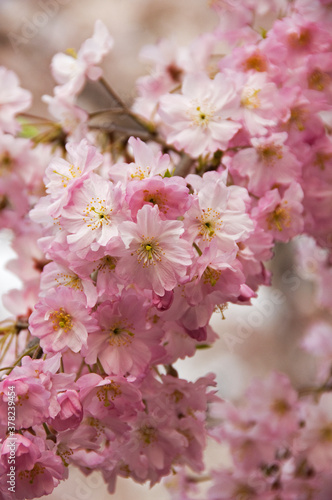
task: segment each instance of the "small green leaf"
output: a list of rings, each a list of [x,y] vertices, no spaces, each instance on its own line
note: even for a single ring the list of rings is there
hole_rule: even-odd
[[[21,129],[19,133],[19,136],[23,138],[31,138],[36,136],[39,132],[38,128],[30,123],[28,123],[25,119],[19,118],[18,120],[21,124]]]
[[[167,169],[163,177],[165,178],[166,177],[172,177],[172,173],[170,173],[169,169]]]

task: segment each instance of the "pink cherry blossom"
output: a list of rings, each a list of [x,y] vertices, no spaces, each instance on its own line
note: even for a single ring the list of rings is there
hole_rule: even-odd
[[[111,179],[115,182],[119,181],[125,184],[129,181],[139,180],[158,175],[163,176],[168,170],[172,170],[169,154],[162,154],[158,149],[155,151],[141,140],[138,138],[131,137],[128,142],[132,149],[134,158],[134,162],[128,164],[118,163],[112,166],[109,173]]]
[[[15,461],[16,467],[20,470],[31,470],[37,460],[41,455],[41,451],[34,442],[33,442],[25,436],[18,433],[15,433],[12,438],[10,437],[4,440],[0,450],[1,456],[1,462],[8,471],[9,460],[10,456],[10,450],[12,446],[13,441],[15,440]]]
[[[144,180],[130,182],[128,185],[126,199],[132,214],[132,217],[135,218],[138,212],[145,204],[158,205],[161,219],[175,219],[183,215],[189,208],[191,201],[189,195],[189,191],[183,178],[176,176],[169,178],[162,178],[158,175]]]
[[[59,224],[68,232],[67,240],[70,250],[76,252],[84,258],[90,250],[96,251],[102,246],[106,246],[110,239],[118,237],[118,224],[124,218],[121,212],[122,194],[121,188],[117,185],[115,186],[110,182],[106,181],[96,174],[90,174],[89,178],[84,181],[82,186],[76,188],[73,192],[70,204],[63,209]]]
[[[234,189],[227,187],[223,179],[207,173],[203,177],[202,181],[198,189],[197,195],[194,199],[191,207],[185,215],[184,221],[184,225],[186,229],[186,235],[189,240],[197,243],[201,250],[215,240],[220,250],[227,253],[238,249],[236,243],[245,240],[253,229],[253,224],[246,211],[245,201],[241,199],[246,192],[241,188],[233,186]],[[193,176],[188,176],[187,179],[190,184],[193,180]]]
[[[94,35],[83,43],[77,54],[67,54],[59,53],[54,56],[51,65],[52,73],[57,83],[63,86],[65,91],[69,97],[76,95],[82,90],[86,77],[92,80],[96,80],[102,76],[102,70],[97,66],[105,55],[110,51],[113,46],[113,40],[103,22],[99,20],[95,22]]]
[[[117,296],[120,290],[121,286],[124,282],[119,275],[117,265],[125,249],[125,246],[121,239],[112,241],[104,247],[100,247],[98,251],[89,252],[84,260],[78,261],[74,257],[71,266],[75,271],[75,283],[78,278],[84,288],[89,307],[95,305],[98,296],[102,296],[106,297]]]
[[[285,142],[287,139],[287,133],[276,133],[268,137],[251,139],[252,148],[247,148],[240,151],[231,159],[231,167],[242,176],[248,178],[248,190],[257,196],[263,196],[267,189],[272,189],[273,186],[281,184],[287,185],[294,181],[298,181],[301,173],[301,164],[291,152]]]
[[[137,212],[137,223],[127,221],[121,225],[120,232],[127,249],[118,265],[120,274],[126,277],[133,277],[140,286],[152,290],[162,297],[165,292],[173,289],[180,280],[185,280],[187,275],[187,268],[191,263],[192,252],[187,240],[180,238],[184,231],[182,222],[165,220],[161,219],[158,206],[145,205]]]
[[[73,429],[77,428],[80,424],[82,420],[83,416],[83,411],[77,391],[71,389],[67,389],[66,391],[59,394],[57,398],[58,403],[60,406],[60,410],[56,416],[51,420],[52,427],[58,431],[64,431],[68,429]]]
[[[0,498],[6,500],[52,496],[54,488],[68,476],[67,467],[75,466],[87,477],[93,470],[102,475],[110,493],[114,493],[117,476],[152,485],[170,476],[172,500],[331,500],[332,427],[331,375],[332,239],[331,205],[332,191],[331,93],[332,87],[331,0],[211,0],[217,21],[211,31],[198,36],[186,48],[166,39],[142,49],[141,55],[152,68],[137,80],[138,96],[131,107],[115,94],[99,65],[114,43],[103,23],[97,20],[94,33],[78,50],[55,55],[50,66],[57,84],[51,96],[44,96],[52,120],[23,113],[30,103],[30,93],[21,89],[14,73],[0,66],[0,226],[10,230],[12,249],[17,255],[7,266],[23,281],[20,289],[5,293],[3,302],[11,315],[0,324]],[[295,356],[307,363],[305,371],[292,367],[293,386],[287,374],[254,368],[261,374],[235,403],[217,396],[213,373],[192,382],[182,379],[182,359],[196,355],[198,364],[207,358],[197,356],[195,351],[212,346],[219,337],[210,324],[214,312],[223,314],[229,302],[250,306],[251,299],[261,297],[261,285],[270,286],[276,267],[268,264],[279,244],[292,242],[299,248],[299,261],[281,279],[290,294],[306,280],[298,311],[310,318],[310,326],[296,342],[306,352]],[[213,470],[205,470],[204,455],[208,436],[222,446],[222,463],[212,463]],[[252,313],[246,326],[237,317],[231,335],[246,350],[246,338],[255,331]],[[274,305],[286,302],[277,290],[271,293],[272,301],[258,301],[257,307],[267,320]],[[92,101],[86,111],[86,94],[80,95],[87,80],[93,94],[102,86],[109,102]],[[15,451],[15,492],[7,490],[12,452]],[[230,392],[225,378],[222,390],[224,396]],[[15,424],[8,409],[15,407]],[[295,322],[299,336],[303,321]],[[223,354],[227,362],[238,356]],[[313,301],[307,301],[313,284]]]
[[[135,101],[133,108],[135,112],[147,119],[155,122],[159,120],[156,114],[159,97],[177,87],[188,73],[196,73],[199,71],[207,71],[212,50],[216,43],[216,39],[212,33],[206,33],[197,38],[187,47],[178,47],[175,40],[165,39],[160,40],[156,45],[150,45],[144,46],[140,53],[140,59],[152,66],[150,74],[137,79],[137,88],[139,96]]]
[[[47,191],[51,196],[53,203],[50,203],[49,213],[54,217],[58,217],[63,207],[67,205],[70,200],[73,190],[82,184],[83,180],[87,178],[89,173],[100,165],[103,158],[96,150],[96,148],[88,144],[87,140],[83,139],[80,143],[76,144],[69,143],[66,147],[68,154],[68,161],[61,158],[54,158],[46,170],[46,185]]]
[[[117,417],[121,415],[128,417],[135,416],[137,412],[143,410],[142,396],[139,390],[135,387],[134,383],[123,377],[119,376],[102,378],[96,374],[90,373],[80,378],[77,383],[80,387],[80,399],[85,408],[85,412],[102,419],[104,418]]]
[[[283,197],[281,197],[277,188],[267,192],[265,196],[259,200],[258,206],[253,209],[252,214],[257,220],[260,226],[266,230],[270,231],[274,238],[281,241],[287,241],[296,234],[301,234],[303,227],[303,220],[301,216],[303,209],[302,203],[303,196],[303,192],[299,184],[293,182],[285,192]]]
[[[97,290],[90,276],[84,276],[84,280],[72,270],[65,266],[55,262],[51,262],[44,267],[42,275],[41,274],[40,288],[43,294],[47,293],[49,289],[60,287],[58,286],[63,286],[83,292],[86,297],[86,302],[89,307],[93,307],[97,300]]]
[[[148,324],[145,317],[146,311],[141,298],[132,292],[123,292],[122,298],[112,305],[106,301],[98,308],[96,315],[100,329],[89,335],[87,348],[83,350],[86,362],[92,364],[99,359],[107,375],[125,375],[129,373],[136,376],[145,371],[153,359],[163,355],[164,351],[159,345],[162,332],[157,330]]]
[[[264,430],[263,432],[270,433],[270,438],[279,441],[286,437],[294,435],[299,428],[299,419],[298,412],[299,406],[297,393],[292,386],[288,378],[283,374],[274,372],[265,381],[257,380],[252,382],[247,392],[248,404],[248,410],[259,424]]]
[[[41,455],[31,469],[21,470],[17,472],[16,499],[33,499],[45,495],[51,494],[55,487],[59,484],[60,480],[64,480],[67,476],[67,472],[62,462],[61,458],[52,451],[43,449]]]
[[[265,72],[251,74],[244,80],[242,75],[233,75],[238,79],[238,83],[241,93],[241,113],[244,124],[246,128],[251,135],[265,135],[269,131],[268,127],[276,126],[280,117],[284,114],[284,110],[280,109],[280,101],[278,95],[278,90],[274,82],[270,82]]]
[[[166,125],[166,136],[169,143],[174,144],[176,148],[196,157],[200,155],[226,149],[230,140],[242,126],[231,120],[232,114],[239,107],[239,99],[233,83],[225,75],[219,74],[211,81],[203,72],[195,75],[188,75],[183,82],[181,95],[166,95],[160,99],[159,115]]]
[[[68,348],[75,352],[79,352],[83,345],[87,345],[88,332],[93,331],[96,327],[95,323],[89,314],[89,310],[86,307],[86,302],[84,293],[62,286],[54,290],[52,290],[35,306],[35,310],[30,317],[30,328],[33,335],[40,338],[40,343],[43,349],[48,352],[57,352],[66,350]]]

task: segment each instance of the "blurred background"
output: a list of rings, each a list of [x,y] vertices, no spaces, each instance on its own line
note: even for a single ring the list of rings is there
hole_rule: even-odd
[[[215,27],[218,22],[205,0],[0,0],[0,64],[14,70],[20,78],[22,86],[32,91],[34,98],[32,113],[47,116],[46,105],[41,102],[41,95],[46,94],[52,95],[54,84],[49,69],[52,56],[69,48],[79,48],[81,43],[92,35],[95,20],[100,19],[106,24],[115,41],[115,46],[111,54],[105,58],[103,65],[105,77],[127,104],[131,103],[135,94],[135,81],[138,76],[145,74],[146,69],[138,59],[140,48],[145,44],[154,43],[163,37],[172,37],[181,44],[189,43],[192,38]],[[270,266],[274,276],[272,288],[262,287],[253,307],[231,305],[224,313],[225,319],[218,313],[213,319],[213,326],[221,337],[213,348],[199,352],[194,358],[177,363],[176,367],[181,377],[193,380],[212,371],[216,373],[221,397],[238,400],[254,376],[263,377],[273,369],[287,372],[296,386],[309,383],[314,370],[313,361],[299,349],[299,338],[316,313],[313,305],[311,284],[299,278],[293,258],[293,251],[291,245],[280,245],[276,250],[276,255]],[[72,469],[69,480],[60,485],[51,496],[52,500],[86,500],[92,498],[106,499],[110,497],[98,473],[86,478],[77,471]],[[114,500],[125,500],[134,497],[138,500],[167,499],[168,495],[163,486],[158,485],[151,490],[127,480],[120,480]],[[15,255],[10,248],[9,233],[0,233],[0,248],[1,262],[0,293],[19,285],[17,278],[5,270],[4,264]],[[219,448],[211,443],[207,453],[207,461],[215,467],[223,458]],[[97,85],[88,89],[87,101],[102,107],[100,90]],[[0,312],[1,320],[7,315],[2,305]]]
[[[95,21],[100,18],[108,28],[115,41],[114,51],[104,61],[105,76],[127,103],[132,100],[135,80],[140,75],[145,73],[144,68],[138,60],[139,49],[145,44],[154,43],[159,39],[165,37],[173,37],[181,44],[185,44],[195,36],[214,27],[217,21],[206,0],[122,0],[21,0],[0,0],[0,28],[1,64],[10,68],[18,74],[24,86],[32,91],[35,98],[33,108],[34,113],[45,108],[39,101],[42,94],[52,94],[54,84],[49,69],[52,56],[69,48],[79,48],[82,42],[92,35]]]

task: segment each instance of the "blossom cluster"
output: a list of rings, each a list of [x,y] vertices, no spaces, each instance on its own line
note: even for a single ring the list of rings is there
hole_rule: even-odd
[[[0,226],[12,231],[12,245],[18,257],[7,265],[23,282],[22,290],[11,290],[2,300],[13,316],[1,327],[1,359],[4,375],[0,383],[0,494],[4,500],[11,498],[6,485],[8,469],[7,398],[8,387],[16,386],[16,499],[35,498],[49,493],[68,476],[68,465],[77,466],[85,475],[99,469],[112,493],[118,475],[153,485],[172,472],[179,472],[174,498],[188,500],[204,470],[203,455],[208,435],[229,446],[233,467],[212,472],[208,500],[232,499],[307,500],[327,488],[331,463],[332,419],[329,373],[332,356],[332,331],[329,322],[314,325],[302,345],[324,359],[315,397],[296,391],[285,374],[274,374],[265,382],[255,382],[247,392],[247,403],[241,410],[217,397],[213,373],[192,382],[180,378],[172,364],[212,345],[218,336],[209,325],[213,312],[224,311],[228,303],[249,304],[261,285],[269,285],[271,276],[264,263],[272,258],[275,242],[288,242],[300,234],[299,255],[304,269],[312,248],[316,250],[310,271],[318,284],[317,300],[320,306],[331,309],[331,219],[329,209],[332,192],[331,93],[332,86],[330,4],[322,0],[235,2],[228,0],[213,1],[218,27],[183,49],[167,39],[143,49],[141,57],[152,65],[149,75],[137,79],[137,98],[130,109],[104,80],[99,64],[114,44],[103,22],[96,22],[94,33],[77,51],[55,54],[50,68],[56,83],[53,96],[43,96],[52,119],[35,120],[26,112],[32,100],[13,72],[0,66]],[[137,124],[137,133],[98,122],[106,111],[88,113],[79,106],[79,95],[88,79],[106,87],[121,111]],[[198,475],[188,476],[185,467]]]

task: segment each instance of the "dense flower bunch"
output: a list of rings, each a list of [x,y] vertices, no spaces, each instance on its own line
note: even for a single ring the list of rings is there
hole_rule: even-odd
[[[16,499],[35,498],[50,493],[68,474],[68,465],[76,465],[86,474],[99,469],[112,493],[118,475],[154,484],[172,472],[178,475],[169,487],[175,499],[189,500],[202,480],[212,481],[206,497],[210,500],[304,500],[329,498],[332,458],[332,404],[330,370],[332,355],[332,329],[329,321],[313,325],[302,346],[325,360],[312,389],[298,392],[285,375],[276,373],[264,382],[255,382],[248,390],[245,407],[238,408],[217,398],[212,373],[191,383],[180,378],[172,364],[212,344],[217,336],[208,323],[214,311],[223,311],[228,303],[249,304],[261,284],[269,285],[270,275],[263,264],[272,257],[275,242],[287,242],[305,232],[298,246],[301,264],[317,282],[317,301],[322,307],[331,308],[331,248],[332,144],[329,133],[331,128],[332,61],[331,2],[320,0],[268,0],[250,1],[216,0],[211,3],[220,22],[214,32],[202,35],[186,49],[166,40],[144,48],[141,57],[152,65],[151,72],[137,81],[138,97],[129,109],[104,80],[99,64],[114,43],[103,23],[97,21],[93,35],[77,51],[55,54],[50,68],[57,83],[53,96],[44,96],[53,120],[37,122],[26,113],[32,98],[10,70],[0,67],[0,225],[11,230],[17,258],[8,265],[23,281],[23,289],[9,291],[3,301],[13,316],[1,328],[3,376],[0,385],[0,425],[1,429],[0,496],[5,500],[13,497],[7,486],[11,443],[15,439],[16,463]],[[96,81],[107,89],[116,105],[110,111],[88,113],[77,104],[86,80]],[[204,476],[203,453],[208,435],[229,446],[230,466]],[[8,433],[8,394],[15,391],[16,415],[14,430]],[[135,133],[116,121],[116,116],[127,116],[135,126]]]

